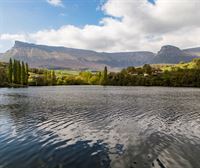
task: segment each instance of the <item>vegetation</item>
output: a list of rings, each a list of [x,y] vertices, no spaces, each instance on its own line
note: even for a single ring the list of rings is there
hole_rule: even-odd
[[[107,68],[106,65],[103,72],[103,76],[101,80],[101,85],[107,85],[108,83],[108,75]]]
[[[5,63],[0,62],[0,87],[3,87],[8,86],[8,82],[9,78],[8,80],[7,69],[8,65]]]
[[[9,63],[0,63],[0,86],[3,87],[9,86],[12,87],[16,87],[27,86],[28,84],[28,67],[25,68],[24,63],[17,60],[14,60],[10,59]]]
[[[184,87],[200,87],[200,59],[194,59],[192,62],[188,63],[184,63],[182,62],[178,64],[174,65],[168,65],[156,66],[158,65],[152,66],[147,64],[142,67],[129,67],[125,69],[118,73],[110,73],[108,76],[108,85],[132,86],[170,86],[177,87],[175,86]]]
[[[15,60],[10,59],[9,63],[0,63],[0,86],[13,86],[11,87],[20,86],[28,86],[26,85],[35,86],[40,86],[63,85],[103,85],[126,86],[179,86],[196,87],[200,87],[200,59],[194,59],[192,62],[186,63],[181,62],[181,63],[174,65],[151,65],[147,64],[142,67],[130,67],[123,69],[119,72],[109,72],[106,66],[102,72],[79,71],[59,70],[38,69],[34,68],[29,68],[26,63]]]
[[[56,70],[38,69],[33,68],[29,70],[30,72],[29,81],[29,85],[36,86],[42,86],[49,85],[47,86],[56,85],[98,85],[100,84],[101,76],[101,72],[97,72],[83,71],[79,72],[63,70]]]

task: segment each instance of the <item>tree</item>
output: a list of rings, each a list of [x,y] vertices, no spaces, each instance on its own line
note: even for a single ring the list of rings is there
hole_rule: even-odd
[[[23,61],[22,60],[21,73],[21,84],[24,85],[26,84],[26,71],[25,66]]]
[[[200,69],[200,59],[193,59],[193,61],[195,65],[195,69]]]
[[[56,78],[55,71],[53,69],[51,77],[52,83],[52,85],[56,85]]]
[[[25,68],[26,76],[26,80],[25,84],[28,85],[29,72],[29,68],[27,62]]]
[[[14,60],[13,67],[13,82],[16,83],[17,83],[17,62],[18,61]]]
[[[21,65],[20,61],[17,61],[17,84],[21,84]]]
[[[104,85],[108,84],[107,83],[108,78],[107,75],[107,67],[106,65],[103,72],[103,76],[101,84]]]
[[[145,64],[143,67],[144,72],[150,75],[151,75],[152,71],[152,67],[148,64]]]
[[[9,73],[8,71],[9,75],[8,73],[9,78],[9,82],[12,83],[13,81],[13,63],[11,58],[10,57],[9,66]]]
[[[127,72],[131,74],[134,74],[136,71],[135,67],[132,66],[127,68]]]
[[[51,87],[52,83],[52,75],[51,71],[48,71],[47,73],[48,85],[50,85]]]
[[[8,77],[7,68],[6,64],[0,62],[0,87],[3,86],[7,86],[7,85],[9,81]]]
[[[89,83],[91,76],[92,78],[92,73],[88,71],[82,71],[84,72],[80,72],[79,74],[83,79],[85,81],[88,83]]]
[[[101,84],[102,73],[100,72],[97,73],[98,79],[98,84]]]
[[[46,68],[44,71],[44,85],[48,85],[48,72]]]

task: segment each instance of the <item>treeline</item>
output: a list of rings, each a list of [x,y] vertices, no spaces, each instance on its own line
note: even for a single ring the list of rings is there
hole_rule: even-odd
[[[101,85],[124,86],[155,86],[192,87],[200,87],[200,59],[195,59],[189,63],[182,63],[174,65],[152,65],[146,64],[141,67],[130,67],[123,69],[119,72],[109,72],[106,66],[103,71],[97,72],[83,71],[75,74],[71,74],[66,70],[51,70],[45,69],[29,68],[27,63],[25,63],[22,61],[14,60],[10,59],[9,63],[0,63],[0,87],[6,86],[17,87],[30,85],[31,86],[41,86],[64,85]]]
[[[195,59],[187,66],[182,66],[178,64],[174,66],[171,67],[170,70],[165,70],[158,68],[156,68],[152,66],[147,64],[142,67],[134,68],[136,67],[129,67],[125,69],[124,68],[121,72],[115,73],[112,72],[108,74],[107,85],[120,86],[163,86],[184,87],[200,87],[200,59]],[[192,68],[190,67],[192,64]]]
[[[57,85],[57,78],[54,70],[41,69],[31,68],[28,70],[30,71],[29,84],[31,86],[48,86]]]
[[[8,64],[6,63],[0,62],[0,87],[7,87],[8,85],[8,79],[7,70]]]
[[[11,85],[17,85],[15,86],[19,85],[26,86],[28,85],[28,78],[29,74],[28,71],[29,67],[28,69],[28,64],[23,62],[24,61],[19,61],[14,59],[10,59],[8,66],[8,83]]]
[[[65,70],[58,70],[58,71],[43,69],[34,69],[36,68],[29,69],[30,73],[29,81],[29,85],[34,86],[42,86],[61,85],[104,85],[108,82],[106,82],[107,76],[107,67],[105,67],[103,72],[97,72],[83,71],[76,74],[75,75],[66,73]]]

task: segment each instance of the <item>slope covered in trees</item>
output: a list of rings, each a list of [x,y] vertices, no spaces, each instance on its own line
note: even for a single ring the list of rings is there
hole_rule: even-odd
[[[28,86],[26,85],[35,86],[40,86],[63,85],[102,85],[125,86],[170,86],[177,87],[175,86],[194,87],[200,87],[200,59],[194,59],[192,62],[186,63],[181,62],[181,63],[173,65],[152,65],[146,64],[141,67],[130,67],[123,69],[119,72],[109,72],[106,66],[102,72],[98,71],[94,72],[87,71],[73,72],[65,70],[53,70],[43,69],[29,68],[27,64],[16,60],[12,60],[8,63],[0,63],[0,86],[9,86],[13,87],[18,86]]]
[[[147,64],[142,67],[129,67],[125,69],[118,73],[109,73],[108,78],[108,85],[132,86],[158,86],[189,87],[200,87],[200,59],[194,59],[192,62],[188,63],[182,63],[174,65],[162,65],[160,66],[156,65],[152,66]]]

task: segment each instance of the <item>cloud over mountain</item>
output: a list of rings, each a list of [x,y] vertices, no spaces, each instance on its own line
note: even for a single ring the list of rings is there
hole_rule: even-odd
[[[167,0],[156,0],[154,5],[146,0],[128,0],[124,1],[118,0],[109,0],[104,3],[101,9],[105,14],[105,17],[100,20],[99,25],[86,25],[80,28],[73,25],[65,25],[57,29],[51,29],[41,30],[37,32],[26,34],[4,34],[0,35],[0,40],[20,40],[42,44],[90,49],[100,51],[119,51],[142,50],[150,50],[157,51],[161,45],[169,44],[178,46],[182,48],[199,45],[200,37],[200,19],[199,21],[200,13],[199,9],[200,7],[200,1],[196,0],[175,0],[171,1]]]

